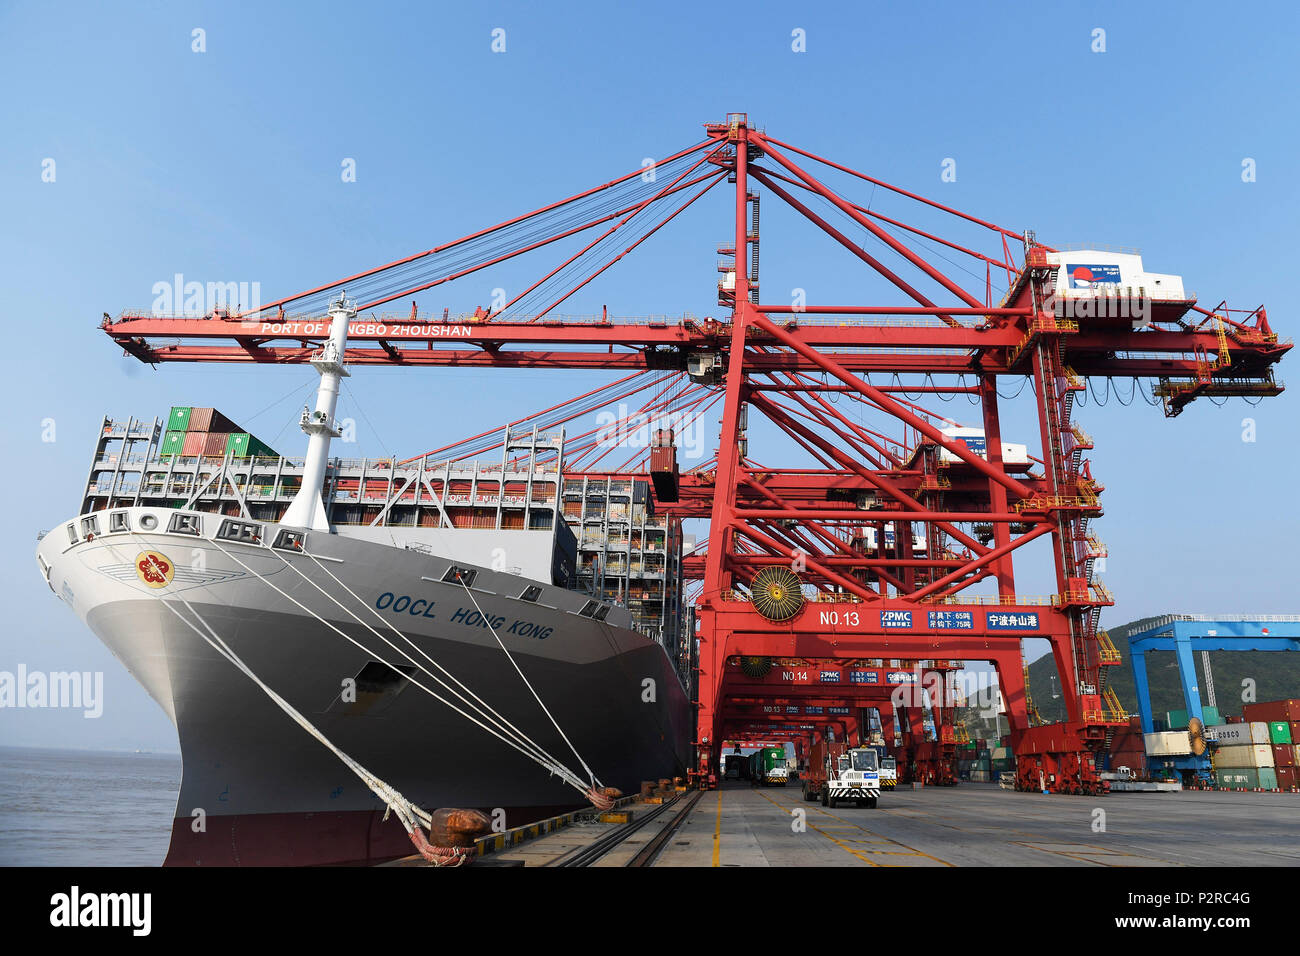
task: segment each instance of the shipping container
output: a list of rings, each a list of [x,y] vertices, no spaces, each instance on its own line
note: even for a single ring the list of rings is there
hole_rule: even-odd
[[[191,409],[188,431],[220,432],[225,433],[240,431],[241,429],[225,416],[213,408],[207,407],[203,408],[195,407]]]
[[[250,436],[248,455],[255,457],[280,458],[280,454],[255,436]],[[548,486],[534,488],[534,498],[549,501],[553,494],[553,489]]]
[[[203,455],[208,436],[206,432],[190,432],[185,435],[183,446],[183,454],[187,457],[198,457]]]
[[[187,406],[173,406],[170,410],[167,427],[168,431],[185,432],[189,430],[192,408]]]
[[[1265,745],[1270,743],[1269,726],[1266,722],[1260,721],[1251,721],[1249,725],[1251,734],[1251,743],[1256,744]]]
[[[205,408],[195,407],[191,409],[190,422],[187,430],[194,432],[207,432],[211,426],[214,409],[210,408]]]
[[[1246,704],[1243,709],[1245,720],[1266,722],[1275,721],[1300,721],[1300,699],[1287,699],[1277,701]]]
[[[1290,729],[1290,723],[1284,720],[1272,721],[1268,722],[1269,732],[1269,742],[1275,744],[1291,744],[1293,740]]]
[[[1224,746],[1231,745],[1243,745],[1253,743],[1249,724],[1224,724],[1223,725],[1209,726],[1205,727],[1205,735],[1206,739]]]
[[[1300,768],[1296,767],[1278,767],[1276,770],[1279,788],[1285,790],[1300,789]]]
[[[203,454],[207,457],[224,458],[226,454],[226,449],[228,441],[228,434],[217,432],[213,432],[208,434],[205,442]]]
[[[1166,727],[1170,730],[1180,730],[1187,729],[1188,725],[1188,712],[1185,708],[1177,710],[1166,712]]]
[[[1278,788],[1278,780],[1275,769],[1270,767],[1263,767],[1258,769],[1258,786],[1263,789],[1268,790],[1273,790]]]
[[[1216,785],[1222,789],[1253,789],[1258,786],[1258,772],[1252,768],[1236,768],[1226,769],[1216,770]]]
[[[184,447],[185,435],[184,431],[169,431],[165,432],[163,438],[160,448],[160,455],[180,455],[184,454]]]
[[[1252,744],[1250,745],[1221,747],[1215,752],[1214,761],[1216,767],[1233,768],[1246,768],[1273,767],[1273,751],[1271,746],[1267,745]]]
[[[255,436],[245,432],[235,432],[229,434],[225,451],[236,457],[281,457]]]
[[[1274,756],[1274,767],[1290,767],[1296,765],[1295,756],[1295,746],[1290,744],[1274,744],[1272,748]]]
[[[1218,724],[1222,722],[1219,710],[1216,706],[1206,705],[1202,707],[1202,721],[1204,725]]]
[[[1191,745],[1189,735],[1185,730],[1161,732],[1144,735],[1144,741],[1146,752],[1152,756],[1172,756],[1187,755],[1191,753]]]

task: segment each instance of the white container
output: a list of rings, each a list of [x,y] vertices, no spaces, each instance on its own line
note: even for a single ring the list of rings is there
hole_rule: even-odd
[[[1251,725],[1240,723],[1236,724],[1226,724],[1210,726],[1205,728],[1205,738],[1222,746],[1251,744],[1255,742],[1251,736]]]
[[[1214,756],[1215,768],[1230,769],[1259,768],[1273,768],[1275,764],[1272,747],[1268,745],[1252,744],[1235,746],[1219,747]]]
[[[1271,739],[1269,729],[1269,724],[1266,722],[1251,722],[1249,725],[1251,736],[1251,743],[1256,744],[1271,744]]]
[[[1151,756],[1176,756],[1187,755],[1191,753],[1190,735],[1185,730],[1148,734],[1144,735],[1144,743],[1147,754]]]

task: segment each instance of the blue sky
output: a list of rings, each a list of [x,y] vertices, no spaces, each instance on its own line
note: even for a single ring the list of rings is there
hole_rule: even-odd
[[[154,283],[172,278],[260,282],[264,301],[419,250],[606,180],[699,139],[701,124],[743,110],[773,135],[1055,244],[1105,243],[1141,247],[1148,270],[1181,274],[1206,304],[1268,305],[1275,330],[1291,336],[1299,164],[1295,5],[1258,3],[1227,12],[1213,4],[750,4],[741,20],[728,5],[692,5],[693,19],[637,4],[518,4],[475,4],[63,4],[9,3],[0,7],[1,181],[6,344],[3,497],[10,510],[0,573],[10,626],[0,633],[0,669],[104,670],[107,701],[99,721],[55,711],[0,713],[0,743],[174,749],[171,725],[95,639],[41,586],[32,556],[35,536],[76,509],[100,416],[161,415],[169,404],[214,405],[290,453],[297,438],[289,423],[314,375],[306,368],[143,366],[120,357],[96,328],[101,313],[149,306]],[[1115,623],[1163,611],[1294,612],[1296,513],[1286,494],[1298,466],[1293,392],[1255,408],[1198,402],[1172,422],[1146,405],[1081,408],[1077,418],[1098,440],[1093,472],[1105,487],[1106,517],[1096,525],[1113,553],[1105,577],[1120,602],[1103,620]],[[355,375],[342,414],[364,409],[356,454],[414,453],[503,422],[602,381],[582,374],[364,370]],[[727,235],[726,198],[696,208],[575,303],[622,313],[717,313],[713,247]],[[867,301],[875,290],[847,254],[776,214],[765,223],[764,290],[808,287],[809,302]],[[533,274],[523,269],[459,285],[422,304],[461,310],[489,300],[491,287]],[[1006,438],[1034,421],[1023,401],[1005,409]],[[1243,443],[1241,419],[1256,419],[1257,442]],[[957,181],[940,182],[943,159],[956,160]],[[1257,182],[1241,181],[1242,159],[1256,161]],[[341,181],[341,162],[356,160],[356,183]],[[193,29],[205,30],[206,53],[192,52]],[[1092,52],[1094,29],[1105,29],[1106,52]],[[56,441],[42,442],[43,419],[55,420]],[[806,53],[792,51],[792,30],[804,30]],[[495,28],[505,30],[505,53],[491,51]],[[46,159],[54,159],[55,182],[41,181]]]

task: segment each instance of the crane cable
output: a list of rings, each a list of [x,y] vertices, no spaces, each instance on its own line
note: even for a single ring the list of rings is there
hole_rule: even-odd
[[[311,558],[317,565],[323,571],[362,605],[366,607],[378,618],[403,640],[407,642],[418,651],[437,668],[458,685],[493,716],[497,718],[506,726],[518,734],[520,739],[536,749],[548,761],[541,764],[548,769],[554,766],[558,766],[563,769],[559,761],[532,740],[525,734],[506,719],[487,704],[465,685],[439,664],[429,655],[420,648],[389,621],[383,618],[376,610],[363,600],[343,582],[327,568],[321,563],[317,556],[304,550],[304,554]],[[589,790],[594,790],[601,785],[600,781],[594,774],[573,745],[563,731],[555,721],[530,684],[508,649],[500,639],[495,628],[491,623],[487,615],[478,604],[472,593],[466,585],[466,590],[484,622],[489,628],[497,642],[510,660],[516,670],[537,699],[539,703],[555,725],[561,736],[570,747],[574,749],[574,753],[578,758],[584,769],[588,771],[590,782]],[[356,620],[373,631],[373,628],[361,621],[354,613],[317,584],[305,575],[301,575],[310,583],[311,583],[332,599],[342,608],[346,611]],[[567,773],[580,783],[580,779],[566,769],[564,773]],[[590,793],[579,786],[578,788],[586,795],[590,797]],[[288,566],[293,567],[292,563],[280,556]],[[457,575],[458,582],[464,586],[464,581]],[[293,568],[300,574],[302,574],[301,569]],[[565,780],[573,785],[572,781]],[[408,660],[412,659],[408,655]],[[457,693],[453,689],[452,693]],[[436,676],[431,674],[437,680]]]
[[[436,692],[413,678],[407,677],[410,682],[424,691],[518,751],[541,765],[554,775],[558,776],[571,786],[585,794],[587,788],[578,776],[553,758],[547,760],[529,752],[528,746],[533,747],[542,754],[549,758],[544,749],[515,729],[527,746],[510,739],[502,733],[462,710]],[[245,563],[214,540],[209,539],[210,543],[237,564],[324,625],[373,657],[375,652],[347,634],[305,605],[286,593],[265,577]],[[335,599],[298,569],[294,568],[303,578],[314,585],[333,600],[358,623],[365,627],[416,666],[457,696],[462,696],[409,655],[402,651],[381,635],[349,609]],[[499,720],[504,723],[509,723],[493,711],[484,703],[483,705],[490,713],[483,714],[488,720]],[[293,569],[293,565],[281,554],[271,549],[285,564]],[[391,663],[381,658],[381,662],[396,670]]]

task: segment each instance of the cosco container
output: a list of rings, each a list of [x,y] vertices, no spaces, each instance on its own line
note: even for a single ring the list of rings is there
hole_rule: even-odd
[[[1228,768],[1255,768],[1266,767],[1270,768],[1274,766],[1273,748],[1265,743],[1239,746],[1219,747],[1214,756],[1215,767]]]
[[[1205,738],[1222,746],[1251,744],[1250,725],[1246,724],[1224,724],[1205,728]]]

